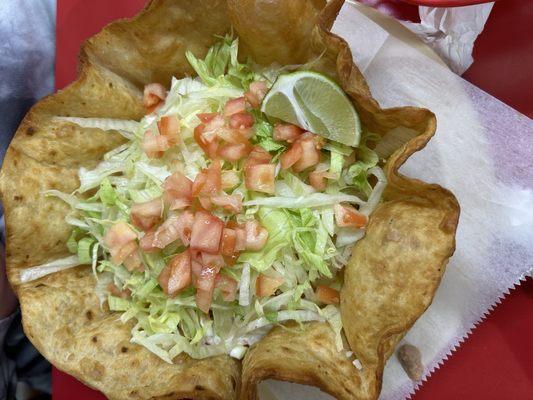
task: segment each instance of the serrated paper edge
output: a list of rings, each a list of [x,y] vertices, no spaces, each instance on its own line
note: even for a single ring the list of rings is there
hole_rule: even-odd
[[[476,329],[480,325],[485,321],[498,306],[502,304],[506,297],[510,295],[511,291],[520,287],[522,283],[526,281],[527,276],[531,276],[533,269],[530,269],[529,271],[518,278],[513,284],[502,291],[496,300],[487,307],[481,316],[474,321],[471,326],[460,338],[455,340],[449,348],[438,353],[440,355],[434,358],[439,360],[430,367],[426,368],[426,372],[420,381],[416,382],[413,387],[404,398],[407,399],[412,399],[413,397],[418,391],[432,376],[451,357],[461,348],[462,344],[466,342]]]

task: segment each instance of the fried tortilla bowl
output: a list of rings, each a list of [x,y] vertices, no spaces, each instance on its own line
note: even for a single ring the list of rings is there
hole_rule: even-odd
[[[339,399],[376,399],[380,393],[384,364],[402,337],[431,302],[453,250],[460,207],[452,193],[442,188],[400,175],[397,171],[410,155],[423,148],[435,132],[436,118],[429,110],[411,107],[381,109],[354,63],[346,41],[329,32],[343,1],[295,0],[151,1],[136,18],[114,22],[84,44],[81,50],[79,79],[67,88],[38,102],[25,117],[7,152],[1,174],[0,187],[6,214],[8,276],[20,299],[25,334],[52,364],[113,399],[256,399],[258,382],[269,378],[313,385]],[[333,330],[325,323],[307,323],[304,332],[275,328],[249,350],[242,362],[225,355],[196,361],[183,353],[169,365],[141,346],[129,343],[131,324],[121,324],[116,315],[101,309],[93,288],[95,283],[90,267],[79,267],[21,284],[20,270],[68,255],[66,243],[71,228],[63,220],[70,207],[58,199],[44,196],[42,192],[51,188],[71,193],[79,184],[76,171],[81,167],[95,167],[102,155],[123,142],[122,136],[53,119],[57,116],[97,117],[139,119],[144,115],[141,88],[150,81],[168,85],[172,76],[182,77],[192,73],[184,55],[187,49],[202,57],[217,37],[231,31],[239,37],[243,53],[259,64],[299,64],[318,58],[312,68],[335,79],[352,99],[365,129],[383,136],[374,149],[387,161],[384,168],[388,181],[382,203],[371,216],[364,238],[356,244],[346,270],[340,305],[345,334],[350,347],[363,366],[360,371],[335,347]]]

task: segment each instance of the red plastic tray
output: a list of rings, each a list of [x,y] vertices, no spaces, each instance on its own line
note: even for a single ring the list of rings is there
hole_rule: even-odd
[[[529,279],[521,286],[512,292],[494,312],[481,324],[461,347],[422,387],[412,399],[419,400],[478,399],[488,400],[497,399],[528,400],[533,398],[533,347],[530,342],[533,335],[533,279]],[[476,43],[474,53],[475,63],[463,77],[528,116],[533,118],[533,103],[530,95],[533,91],[533,9],[533,0],[504,0],[496,3],[485,30]],[[81,43],[114,19],[133,15],[144,6],[145,0],[91,0],[57,0],[57,39],[56,86],[59,90],[75,78],[77,54]],[[68,375],[53,369],[53,399],[58,400],[99,400],[104,398],[101,394],[86,387]],[[416,21],[416,7],[396,0],[362,0],[374,4],[387,4],[394,9],[394,15]],[[428,3],[438,0],[419,0]]]

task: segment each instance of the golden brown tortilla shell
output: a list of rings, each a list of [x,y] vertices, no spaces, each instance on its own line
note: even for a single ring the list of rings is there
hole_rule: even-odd
[[[363,77],[354,64],[347,43],[328,32],[343,1],[296,0],[160,1],[152,1],[137,18],[115,22],[85,43],[80,54],[80,78],[69,87],[39,102],[26,116],[8,150],[0,177],[0,186],[6,214],[8,276],[20,299],[25,331],[32,342],[54,365],[106,394],[110,399],[237,399],[254,399],[258,381],[273,378],[315,385],[340,399],[376,399],[379,393],[383,365],[399,339],[429,305],[453,248],[459,208],[452,194],[436,185],[430,185],[397,175],[398,167],[414,152],[424,147],[435,131],[435,119],[431,111],[410,107],[382,110],[373,98]],[[154,80],[168,85],[172,74],[181,77],[192,72],[184,56],[186,48],[201,56],[219,35],[229,32],[232,24],[240,40],[243,52],[262,65],[277,62],[283,65],[307,62],[319,58],[312,67],[335,78],[352,98],[366,129],[384,136],[375,149],[388,160],[386,172],[389,182],[382,205],[372,214],[365,237],[357,244],[345,273],[346,282],[341,293],[341,312],[348,342],[365,367],[359,372],[344,355],[335,350],[332,331],[323,323],[307,324],[304,331],[276,328],[249,350],[242,364],[226,355],[198,361],[182,355],[170,366],[140,346],[129,343],[131,325],[118,322],[118,316],[101,310],[94,292],[94,279],[88,267],[80,267],[20,285],[19,270],[67,255],[65,243],[70,231],[63,218],[68,209],[60,200],[44,196],[41,191],[53,188],[68,192],[77,188],[77,168],[95,166],[105,152],[123,142],[119,135],[54,120],[54,116],[106,117],[138,119],[142,116],[141,86]]]

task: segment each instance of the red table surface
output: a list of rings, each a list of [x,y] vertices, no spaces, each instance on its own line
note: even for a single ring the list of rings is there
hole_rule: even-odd
[[[462,345],[412,398],[416,400],[465,399],[533,399],[533,347],[530,342],[533,335],[533,279],[529,279],[510,293]],[[475,62],[463,77],[526,115],[533,116],[533,103],[531,99],[533,86],[533,0],[503,0],[496,3],[484,31],[477,41],[474,51]],[[62,88],[75,79],[77,56],[81,43],[108,23],[118,18],[133,16],[144,4],[145,0],[93,0],[89,2],[81,0],[57,0],[57,15],[56,88]],[[58,400],[89,400],[104,399],[102,395],[83,385],[68,375],[53,369],[53,399]],[[416,7],[402,3],[398,0],[365,0],[378,7],[384,7],[398,18],[417,20]]]

